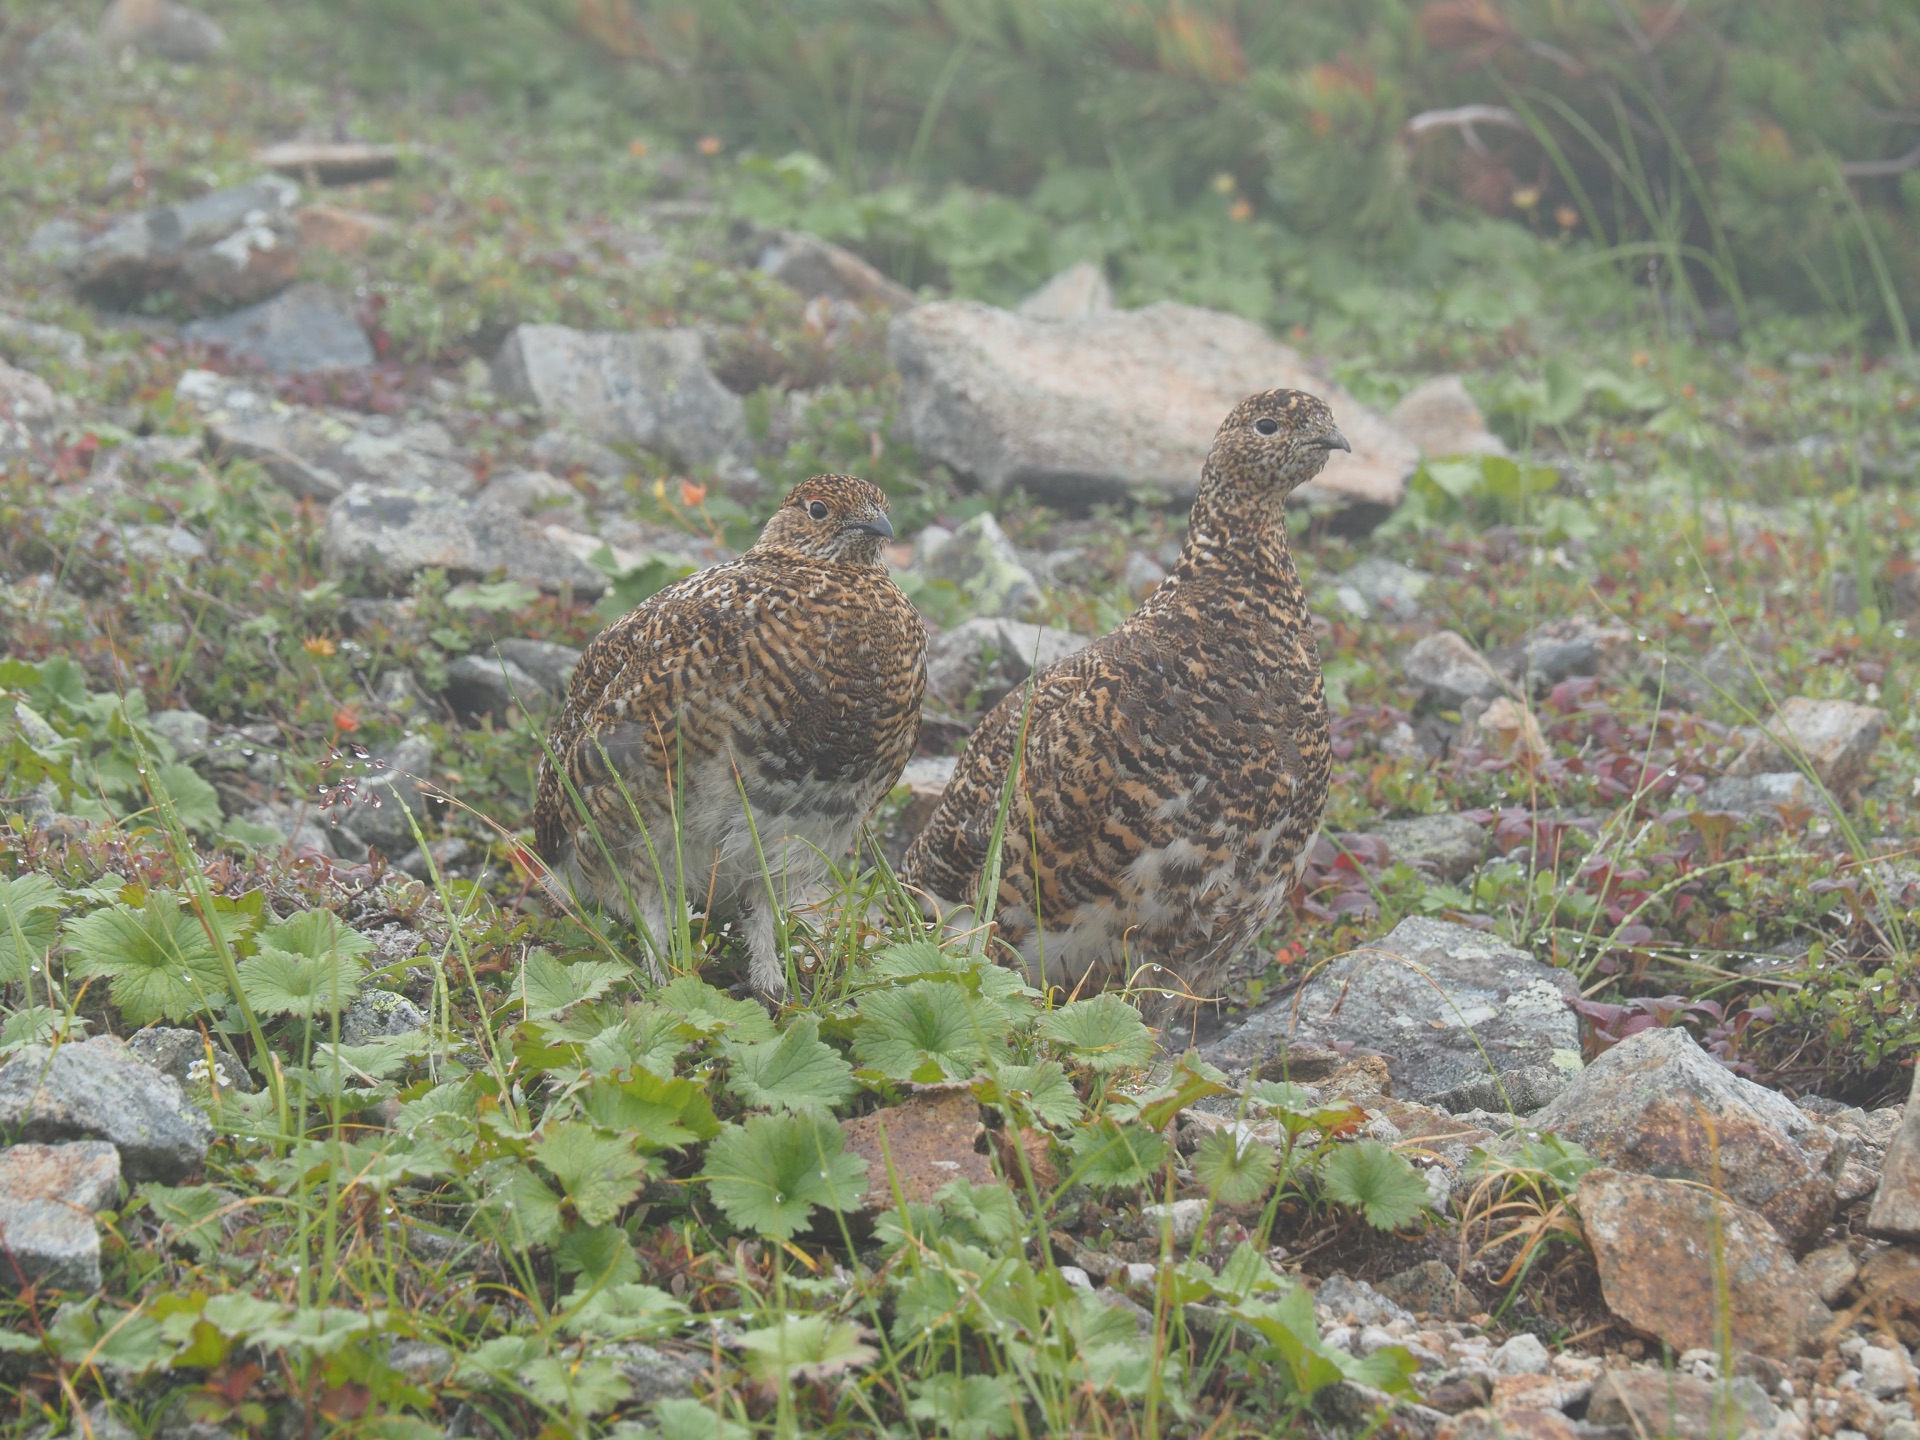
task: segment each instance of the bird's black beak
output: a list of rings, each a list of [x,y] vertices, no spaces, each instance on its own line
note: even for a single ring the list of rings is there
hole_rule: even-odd
[[[894,539],[895,533],[888,517],[881,512],[868,518],[853,522],[848,528],[872,534],[885,539]]]
[[[1330,427],[1328,431],[1311,442],[1330,451],[1337,449],[1351,454],[1352,450],[1350,442],[1337,427]]]

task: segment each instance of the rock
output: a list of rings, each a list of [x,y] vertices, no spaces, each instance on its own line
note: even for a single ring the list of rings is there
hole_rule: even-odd
[[[207,717],[189,709],[177,709],[152,713],[147,720],[147,725],[171,746],[176,760],[189,761],[206,753],[210,744],[210,722]]]
[[[360,210],[349,210],[337,205],[303,205],[292,214],[300,233],[300,248],[304,250],[323,250],[332,255],[357,255],[378,237],[393,229],[393,222]]]
[[[1407,393],[1388,413],[1387,422],[1413,442],[1425,459],[1508,454],[1505,444],[1486,429],[1483,417],[1458,376],[1433,377]]]
[[[543,712],[550,708],[552,696],[546,687],[508,657],[477,652],[456,658],[446,666],[446,698],[456,713],[471,718],[488,715],[503,723],[515,714]]]
[[[1720,1346],[1723,1325],[1735,1348],[1773,1359],[1789,1359],[1818,1336],[1832,1318],[1766,1218],[1757,1211],[1683,1181],[1597,1169],[1581,1177],[1574,1200],[1593,1253],[1607,1305],[1619,1318],[1679,1349]]]
[[[1564,1414],[1554,1409],[1514,1405],[1499,1409],[1477,1408],[1455,1415],[1438,1428],[1434,1440],[1577,1440],[1582,1434]]]
[[[87,343],[83,336],[55,325],[44,324],[0,313],[0,359],[31,370],[33,361],[48,357],[70,367],[84,366],[87,356]]]
[[[129,1179],[177,1183],[201,1166],[213,1133],[205,1115],[187,1101],[178,1083],[138,1060],[118,1038],[100,1036],[81,1042],[68,1042],[51,1051],[44,1045],[20,1046],[0,1067],[0,1131],[24,1141],[49,1144],[78,1139],[105,1139],[118,1149],[123,1172]]]
[[[63,218],[56,218],[44,222],[35,228],[26,241],[25,253],[28,258],[50,266],[65,268],[78,258],[90,238],[86,229],[77,222]]]
[[[572,486],[543,470],[513,469],[496,474],[490,479],[479,497],[484,503],[542,519],[580,524],[584,522],[586,506],[583,497]]]
[[[889,351],[903,379],[900,426],[924,458],[945,463],[995,494],[1018,484],[1048,502],[1117,500],[1150,488],[1186,505],[1196,493],[1202,462],[1221,419],[1249,393],[1290,385],[1324,398],[1353,446],[1353,454],[1335,454],[1320,477],[1299,492],[1302,502],[1333,506],[1356,502],[1383,509],[1397,504],[1419,457],[1412,443],[1340,387],[1311,372],[1297,353],[1270,339],[1260,327],[1239,317],[1165,302],[1134,311],[1108,311],[1071,319],[1038,320],[971,301],[925,304],[893,320]]]
[[[1357,1326],[1387,1325],[1400,1320],[1412,1326],[1415,1318],[1408,1310],[1388,1299],[1370,1284],[1336,1273],[1321,1281],[1314,1293],[1316,1307],[1324,1312],[1323,1319],[1331,1323]]]
[[[402,151],[399,146],[358,142],[290,141],[263,148],[255,152],[254,161],[269,169],[296,179],[323,186],[352,184],[393,175],[397,171]]]
[[[629,1401],[636,1406],[645,1406],[663,1399],[692,1396],[698,1383],[705,1377],[713,1364],[710,1356],[678,1350],[668,1351],[643,1342],[623,1341],[600,1347],[592,1352],[596,1357],[611,1360],[629,1386]]]
[[[129,49],[179,63],[199,63],[212,58],[226,49],[228,40],[222,28],[211,17],[176,0],[113,0],[99,24],[100,45],[111,55]]]
[[[1803,756],[1823,786],[1837,797],[1847,797],[1857,788],[1888,721],[1885,712],[1875,707],[1843,701],[1794,697],[1785,702],[1763,732],[1754,736],[1726,772],[1735,777],[1796,770],[1796,758]]]
[[[17,73],[38,81],[71,79],[71,72],[98,68],[105,63],[105,53],[95,34],[70,20],[58,20],[34,35],[20,55]]]
[[[1800,1262],[1801,1268],[1823,1302],[1831,1307],[1837,1305],[1861,1271],[1847,1244],[1843,1242],[1820,1248],[1803,1257]]]
[[[1435,1258],[1398,1272],[1381,1281],[1376,1288],[1383,1297],[1417,1315],[1426,1315],[1436,1318],[1465,1317],[1480,1307],[1472,1295],[1458,1280],[1453,1269]]]
[[[53,1145],[17,1144],[0,1151],[0,1289],[23,1280],[58,1290],[95,1291],[102,1286],[99,1239],[92,1215],[118,1201],[121,1159],[114,1145],[98,1140]]]
[[[1491,659],[1504,678],[1515,685],[1542,691],[1565,678],[1623,673],[1637,646],[1633,630],[1613,622],[1601,624],[1581,615],[1542,623],[1528,632],[1519,645],[1496,653]]]
[[[338,853],[328,832],[314,817],[312,809],[304,802],[297,804],[266,802],[250,809],[244,817],[250,823],[266,827],[278,833],[288,849],[296,853],[303,853],[310,850],[322,856],[335,857]]]
[[[1771,1431],[1776,1420],[1765,1391],[1752,1378],[1742,1377],[1719,1386],[1680,1371],[1620,1368],[1607,1370],[1593,1386],[1586,1415],[1589,1425],[1619,1427],[1628,1434],[1673,1437],[1677,1440],[1718,1440],[1724,1436],[1755,1436]]]
[[[1253,1015],[1243,1025],[1202,1047],[1201,1054],[1223,1069],[1236,1069],[1294,1045],[1338,1043],[1383,1056],[1395,1092],[1453,1112],[1477,1108],[1525,1114],[1547,1103],[1580,1068],[1577,1021],[1568,1004],[1579,992],[1568,974],[1468,927],[1415,916],[1403,921],[1378,943],[1334,959],[1303,985],[1291,1002]]]
[[[1513,1336],[1495,1349],[1489,1358],[1489,1362],[1497,1373],[1504,1375],[1545,1375],[1551,1369],[1551,1355],[1542,1341],[1531,1333],[1523,1332]]]
[[[1480,866],[1486,855],[1488,840],[1486,829],[1467,814],[1440,814],[1384,821],[1371,832],[1387,842],[1390,858],[1433,874],[1447,883],[1458,882]]]
[[[392,593],[405,593],[415,575],[428,568],[443,569],[451,580],[479,580],[498,573],[548,591],[571,589],[580,596],[597,597],[607,589],[606,578],[522,516],[490,506],[470,503],[424,488],[376,488],[355,484],[331,504],[322,538],[322,555],[331,573],[358,578]]]
[[[896,312],[912,308],[918,301],[912,292],[845,248],[803,232],[783,231],[762,249],[758,261],[759,270],[807,297],[825,297],[881,307]]]
[[[362,841],[378,845],[389,858],[397,858],[415,846],[409,815],[425,830],[427,823],[428,784],[433,761],[432,743],[423,736],[409,735],[373,758],[366,774],[352,774],[335,779],[334,784],[350,785],[350,793],[329,810],[328,823]]]
[[[415,1385],[428,1386],[443,1383],[451,1378],[457,1363],[454,1353],[442,1345],[415,1339],[395,1339],[390,1346],[387,1357],[387,1365]]]
[[[1782,1096],[1732,1073],[1704,1052],[1685,1028],[1654,1028],[1627,1037],[1594,1060],[1564,1092],[1531,1119],[1532,1127],[1580,1142],[1601,1163],[1622,1171],[1683,1179],[1723,1190],[1727,1196],[1762,1213],[1789,1244],[1803,1250],[1817,1238],[1833,1214],[1835,1177],[1846,1154],[1837,1137]]]
[[[223,347],[237,359],[245,359],[276,374],[297,374],[320,370],[365,368],[375,363],[375,350],[346,300],[322,285],[297,284],[270,299],[222,317],[191,322],[182,328],[182,337],[196,343]]]
[[[867,1209],[888,1210],[895,1205],[895,1184],[906,1202],[928,1202],[946,1184],[962,1178],[980,1186],[996,1182],[989,1158],[973,1148],[983,1131],[978,1102],[969,1091],[923,1093],[904,1103],[840,1122],[847,1150],[867,1162]]]
[[[46,447],[58,414],[57,402],[50,386],[38,376],[0,361],[0,472],[21,461],[45,458]]]
[[[583,472],[603,479],[620,480],[633,468],[623,457],[600,442],[569,429],[557,428],[542,432],[530,444],[529,453],[537,463],[563,476]]]
[[[949,581],[961,590],[977,611],[992,616],[1015,616],[1041,600],[1040,585],[1030,570],[1021,562],[998,522],[990,513],[981,513],[960,526],[947,541],[926,558],[921,568],[928,579]]]
[[[129,216],[86,242],[68,265],[69,274],[82,297],[109,307],[127,306],[161,290],[177,291],[190,306],[215,309],[258,302],[293,283],[298,267],[297,226],[290,213],[300,194],[295,183],[270,175],[190,201]]]
[[[1433,578],[1426,573],[1378,556],[1367,556],[1333,579],[1335,601],[1349,614],[1358,619],[1380,618],[1403,622],[1420,618],[1423,613],[1419,600]]]
[[[1161,584],[1167,578],[1168,570],[1156,559],[1136,551],[1128,554],[1123,564],[1120,580],[1122,585],[1131,596],[1140,597]]]
[[[1530,709],[1510,696],[1501,695],[1495,698],[1475,713],[1467,714],[1469,738],[1502,755],[1539,762],[1547,757],[1549,748],[1536,718]]]
[[[395,863],[395,868],[417,879],[431,883],[436,872],[443,875],[465,862],[475,847],[457,836],[429,843],[424,850],[418,847]]]
[[[1032,675],[1090,644],[1089,638],[1073,632],[1001,618],[977,617],[929,638],[927,697],[955,709],[962,708],[977,689],[979,707],[984,711]]]
[[[709,464],[750,451],[742,401],[724,388],[708,367],[700,334],[691,329],[627,332],[584,332],[557,325],[520,325],[509,336],[493,363],[493,385],[502,398],[534,407],[550,421],[566,421],[602,443],[630,443],[687,467]]]
[[[1168,1228],[1174,1244],[1186,1244],[1198,1235],[1210,1208],[1210,1202],[1202,1198],[1190,1198],[1175,1201],[1170,1204],[1143,1204],[1140,1213],[1143,1224],[1156,1233],[1164,1222]]]
[[[1863,1348],[1856,1362],[1861,1374],[1862,1388],[1877,1399],[1886,1399],[1905,1394],[1915,1382],[1914,1370],[1906,1357],[1898,1351],[1878,1346],[1870,1345]]]
[[[1406,654],[1401,665],[1408,680],[1421,687],[1427,699],[1440,708],[1455,709],[1470,700],[1490,700],[1504,693],[1504,684],[1492,665],[1465,639],[1451,630],[1440,630],[1419,640]]]
[[[1809,810],[1822,813],[1828,809],[1825,799],[1800,772],[1792,771],[1739,776],[1723,776],[1710,781],[1699,795],[1699,809],[1710,812],[1728,812],[1743,816],[1757,816],[1772,824],[1778,824],[1783,810]]]
[[[138,1032],[127,1038],[127,1048],[140,1060],[175,1080],[187,1094],[208,1083],[207,1042],[197,1030],[155,1026]],[[258,1088],[248,1070],[223,1040],[216,1038],[212,1040],[213,1062],[217,1069],[213,1078],[221,1088],[251,1094]]]
[[[378,1039],[412,1034],[427,1029],[429,1016],[405,996],[390,991],[370,990],[359,994],[340,1014],[340,1033],[342,1044],[363,1045]]]
[[[1894,1240],[1920,1240],[1920,1069],[1897,1129],[1887,1149],[1880,1180],[1866,1221],[1869,1232]]]
[[[1075,320],[1110,311],[1115,304],[1112,288],[1103,268],[1090,261],[1081,261],[1063,270],[1019,303],[1015,312],[1023,318],[1037,320]]]
[[[565,698],[574,671],[584,652],[574,647],[554,642],[525,638],[510,637],[497,640],[495,646],[501,656],[531,676],[544,691],[556,698]]]

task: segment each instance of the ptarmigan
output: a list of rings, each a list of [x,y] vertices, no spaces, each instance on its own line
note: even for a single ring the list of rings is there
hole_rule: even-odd
[[[795,486],[749,552],[663,589],[596,637],[579,663],[539,775],[535,816],[537,849],[555,871],[614,913],[641,920],[656,944],[664,942],[669,900],[682,896],[693,909],[743,921],[754,988],[771,1000],[787,987],[770,897],[785,905],[809,899],[871,811],[897,780],[916,745],[925,679],[926,630],[915,609],[890,578],[879,551],[892,532],[884,493],[863,479],[825,474]]]
[[[972,736],[934,815],[905,855],[902,878],[945,906],[975,904],[1010,767],[1022,764],[1005,825],[995,921],[1036,982],[1088,990],[1132,984],[1156,998],[1212,995],[1228,963],[1283,906],[1322,819],[1331,768],[1329,725],[1314,634],[1283,518],[1286,496],[1321,470],[1331,449],[1351,450],[1324,402],[1298,391],[1274,390],[1242,401],[1221,424],[1208,454],[1182,554],[1174,570],[1126,623],[1004,698]],[[1155,998],[1149,1013],[1165,1014],[1169,999]]]

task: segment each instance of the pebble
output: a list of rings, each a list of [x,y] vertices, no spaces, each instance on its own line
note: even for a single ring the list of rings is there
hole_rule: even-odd
[[[1505,1375],[1545,1375],[1551,1370],[1551,1356],[1543,1342],[1531,1333],[1521,1333],[1512,1337],[1492,1353],[1491,1362],[1496,1371]]]

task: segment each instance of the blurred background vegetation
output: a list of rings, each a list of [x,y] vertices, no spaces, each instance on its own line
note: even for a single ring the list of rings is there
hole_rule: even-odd
[[[1502,241],[1479,216],[1651,286],[1671,313],[1713,333],[1783,312],[1840,314],[1904,346],[1920,308],[1920,7],[1907,0],[1359,0],[1338,5],[1282,0],[603,0],[337,0],[328,6],[273,7],[272,26],[304,25],[308,40],[287,58],[337,87],[432,98],[474,88],[541,123],[593,130],[630,126],[735,158],[736,201],[757,218],[788,221],[855,245],[902,279],[1007,300],[1078,258],[1105,261],[1125,297],[1174,293],[1281,324],[1346,291],[1356,274],[1388,269],[1415,280],[1464,258],[1500,261]]]

